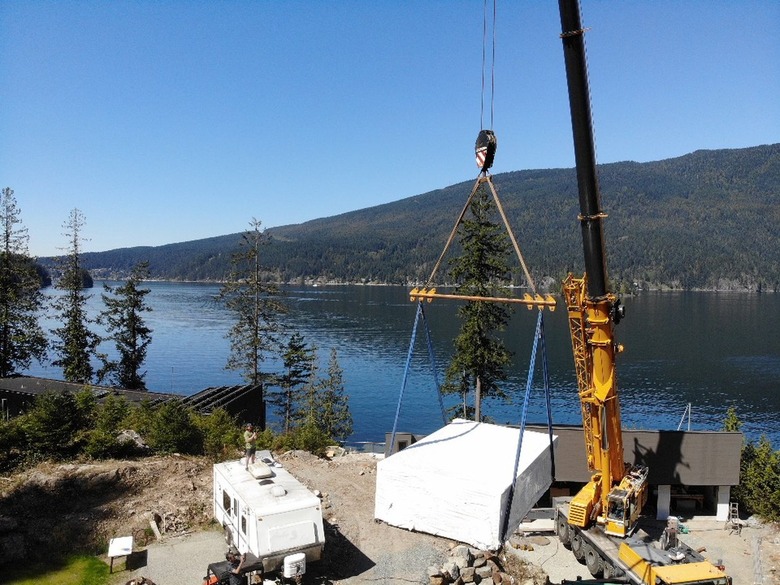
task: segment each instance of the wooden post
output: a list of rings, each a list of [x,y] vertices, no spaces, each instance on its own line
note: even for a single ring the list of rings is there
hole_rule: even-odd
[[[475,422],[480,422],[481,418],[481,382],[480,377],[476,377],[476,385],[475,408]]]

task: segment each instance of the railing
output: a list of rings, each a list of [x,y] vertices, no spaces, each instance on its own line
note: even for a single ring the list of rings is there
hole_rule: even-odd
[[[386,445],[385,442],[359,441],[354,442],[346,442],[343,447],[349,452],[365,453],[380,454],[384,454]]]

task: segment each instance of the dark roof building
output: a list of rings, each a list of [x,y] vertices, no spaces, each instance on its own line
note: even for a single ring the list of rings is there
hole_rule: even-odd
[[[93,384],[80,384],[42,378],[23,376],[0,378],[0,412],[4,418],[17,416],[30,407],[36,396],[49,392],[69,392],[76,393],[88,387],[99,401],[110,395],[121,396],[133,404],[147,400],[154,404],[159,404],[173,400],[180,401],[201,414],[208,414],[218,407],[223,408],[240,423],[251,422],[265,428],[263,389],[262,385],[247,385],[211,387],[190,396],[149,391],[131,390]]]

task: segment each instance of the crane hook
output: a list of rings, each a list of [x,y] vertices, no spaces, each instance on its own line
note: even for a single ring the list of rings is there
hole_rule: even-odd
[[[497,138],[492,130],[481,130],[478,135],[475,146],[475,151],[476,163],[481,172],[485,172],[492,167],[497,146]]]

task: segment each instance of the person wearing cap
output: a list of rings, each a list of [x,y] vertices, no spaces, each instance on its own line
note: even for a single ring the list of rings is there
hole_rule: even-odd
[[[256,444],[257,434],[251,423],[246,423],[244,434],[245,450],[245,469],[248,470],[249,465],[255,463]]]
[[[246,552],[242,555],[236,550],[231,549],[225,554],[230,567],[229,582],[230,585],[243,585],[245,582],[245,578],[241,575],[246,559]]]

